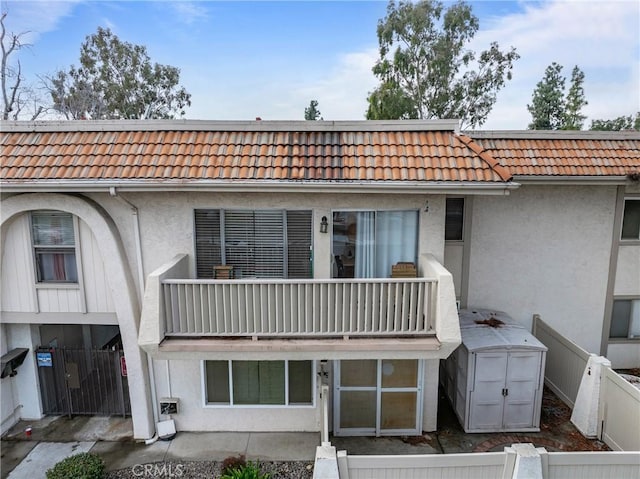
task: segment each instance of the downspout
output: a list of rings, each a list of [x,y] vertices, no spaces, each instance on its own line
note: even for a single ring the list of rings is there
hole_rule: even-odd
[[[138,211],[137,207],[125,198],[118,194],[115,187],[110,187],[109,192],[111,196],[119,199],[128,205],[131,209],[133,217],[133,227],[135,240],[136,256],[139,290],[139,304],[142,305],[145,287],[145,279],[142,258],[142,250]],[[156,407],[157,405],[156,385],[153,362],[149,354],[144,352],[147,360],[151,390],[152,410],[154,421],[154,425],[159,422],[159,415]],[[151,438],[145,440],[145,444],[150,445],[158,440],[158,435],[156,430]]]

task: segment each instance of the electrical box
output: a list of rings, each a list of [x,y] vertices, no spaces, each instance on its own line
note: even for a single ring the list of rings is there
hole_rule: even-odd
[[[161,398],[159,402],[160,402],[160,414],[167,415],[177,414],[178,410],[179,398]]]

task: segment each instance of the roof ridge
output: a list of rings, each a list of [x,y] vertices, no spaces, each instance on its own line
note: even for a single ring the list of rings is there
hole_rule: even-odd
[[[454,134],[454,137],[458,138],[461,142],[475,153],[493,169],[503,181],[510,181],[513,177],[509,169],[501,165],[498,160],[494,159],[490,153],[480,145],[474,142],[473,139],[466,135],[462,134]]]

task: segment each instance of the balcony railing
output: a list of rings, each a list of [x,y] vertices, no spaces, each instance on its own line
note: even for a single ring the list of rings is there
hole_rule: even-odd
[[[168,279],[161,281],[165,321],[165,334],[169,336],[276,337],[341,336],[395,336],[425,334],[434,334],[435,308],[438,282],[434,279],[417,278],[413,279],[297,280],[196,280]]]

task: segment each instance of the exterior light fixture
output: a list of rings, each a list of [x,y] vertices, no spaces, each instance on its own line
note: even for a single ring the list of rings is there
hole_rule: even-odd
[[[328,220],[326,216],[323,216],[321,220],[320,227],[320,233],[327,233],[328,231]]]

